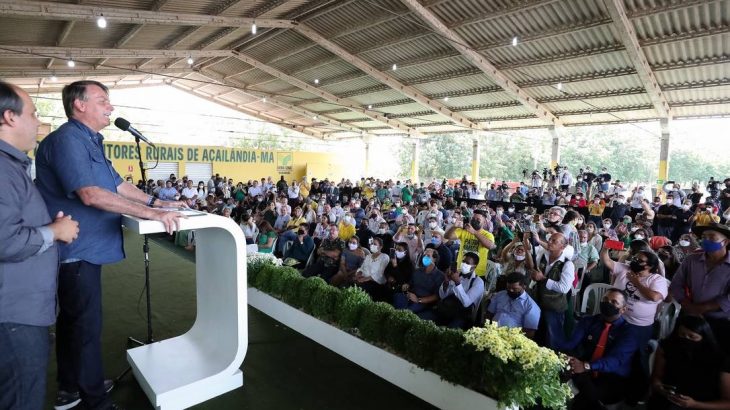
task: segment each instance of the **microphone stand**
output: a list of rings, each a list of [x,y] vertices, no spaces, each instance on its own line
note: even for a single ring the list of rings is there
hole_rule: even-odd
[[[144,234],[143,253],[144,257],[145,277],[146,308],[147,334],[145,341],[132,337],[133,336],[128,337],[128,344],[133,344],[139,346],[150,344],[154,342],[152,324],[151,295],[150,284],[150,272],[149,268],[150,264],[149,255],[149,239],[147,234]],[[147,184],[146,171],[142,159],[140,143],[140,138],[135,136],[136,151],[138,155],[142,180]],[[113,381],[118,382],[131,370],[131,366],[129,366]]]

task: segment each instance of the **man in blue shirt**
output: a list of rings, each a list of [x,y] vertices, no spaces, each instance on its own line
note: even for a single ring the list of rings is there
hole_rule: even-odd
[[[58,250],[54,241],[71,242],[78,236],[78,223],[60,212],[52,220],[40,194],[33,184],[28,172],[32,161],[25,153],[35,147],[39,123],[34,104],[27,93],[16,86],[0,81],[0,181],[0,281],[0,409],[18,409],[39,410],[43,408],[46,388],[46,373],[50,346],[48,328],[56,319],[56,296],[58,261]]]
[[[571,408],[575,410],[584,410],[601,409],[605,405],[617,403],[624,398],[631,367],[632,359],[638,348],[637,337],[632,326],[623,319],[622,315],[627,310],[626,295],[622,290],[613,288],[606,292],[600,304],[601,314],[583,318],[578,322],[570,339],[560,343],[557,349],[572,356],[569,360],[574,384],[579,391],[575,398]]]
[[[500,326],[515,327],[521,328],[529,338],[533,338],[538,327],[541,311],[537,304],[525,291],[527,280],[525,276],[518,272],[512,272],[506,276],[507,289],[496,293],[492,298],[487,309],[486,318],[497,322]]]
[[[168,180],[165,185],[165,187],[160,190],[158,195],[159,199],[164,201],[166,200],[170,201],[179,199],[180,195],[176,188],[173,187],[172,181]]]
[[[93,81],[79,81],[65,86],[62,92],[63,106],[69,121],[47,136],[40,144],[36,155],[37,185],[52,216],[61,211],[79,221],[80,233],[78,240],[60,247],[60,267],[58,281],[58,299],[60,310],[58,318],[56,347],[59,389],[55,408],[71,408],[83,400],[88,409],[112,409],[117,407],[108,400],[107,392],[112,386],[104,381],[101,354],[101,265],[122,261],[124,254],[121,226],[121,214],[161,221],[169,234],[178,228],[180,213],[153,209],[153,206],[185,206],[181,203],[162,201],[146,194],[120,177],[104,154],[102,130],[110,124],[110,115],[114,109],[109,100],[108,90],[103,84]]]

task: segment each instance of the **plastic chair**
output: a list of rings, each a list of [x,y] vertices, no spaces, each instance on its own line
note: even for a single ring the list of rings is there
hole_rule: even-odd
[[[656,321],[659,325],[658,339],[663,340],[671,334],[673,330],[681,309],[681,305],[675,301],[667,303],[663,302],[657,310]]]
[[[599,311],[600,303],[604,294],[614,286],[602,283],[594,283],[587,287],[582,300],[580,314],[594,314]],[[587,305],[592,294],[593,296],[593,305],[591,311],[587,313]]]

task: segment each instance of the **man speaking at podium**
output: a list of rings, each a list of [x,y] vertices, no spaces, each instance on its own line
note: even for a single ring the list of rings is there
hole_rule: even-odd
[[[114,108],[110,103],[107,86],[95,81],[78,81],[64,87],[62,93],[63,105],[68,121],[45,138],[39,146],[36,158],[37,185],[52,216],[61,211],[78,221],[80,230],[79,238],[71,244],[60,246],[60,262],[58,296],[60,310],[57,322],[56,352],[58,369],[58,391],[55,409],[70,409],[83,400],[86,409],[116,409],[106,394],[112,388],[109,382],[105,385],[101,354],[102,308],[101,299],[101,265],[119,262],[125,257],[121,225],[121,214],[161,221],[169,234],[178,229],[182,214],[155,209],[153,207],[184,207],[180,202],[162,201],[146,194],[121,178],[105,155],[101,130],[110,125],[110,116]]]

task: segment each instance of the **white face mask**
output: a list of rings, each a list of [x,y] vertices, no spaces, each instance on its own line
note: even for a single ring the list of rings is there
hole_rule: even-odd
[[[374,245],[370,245],[370,249],[371,253],[376,253],[380,251],[379,246],[372,244]]]
[[[680,240],[679,243],[679,245],[683,247],[687,247],[690,246],[690,241],[686,240]]]
[[[509,208],[508,211],[509,213],[513,213],[515,210],[515,208]]]
[[[642,235],[635,235],[634,238],[636,240],[642,240],[646,238]]]
[[[350,250],[354,250],[358,248],[358,244],[354,243],[348,243],[348,247]]]
[[[401,259],[405,257],[406,253],[405,251],[397,251],[396,250],[395,255],[397,259]]]
[[[603,224],[603,226],[605,229],[609,229],[611,228],[611,224]]]
[[[686,211],[690,209],[690,205],[684,205],[683,204],[682,209]]]
[[[634,232],[638,230],[640,228],[633,226],[635,227],[631,227],[631,232]]]
[[[429,228],[431,229],[435,229],[437,227],[437,223],[435,222],[430,222],[429,224]]]
[[[466,263],[463,263],[462,261],[460,268],[462,274],[467,274],[471,272],[472,266]]]
[[[525,260],[525,255],[522,255],[514,254],[514,259],[517,261],[521,261]]]
[[[378,233],[381,234],[385,234],[387,231],[387,229],[382,228],[380,229],[379,229]]]

